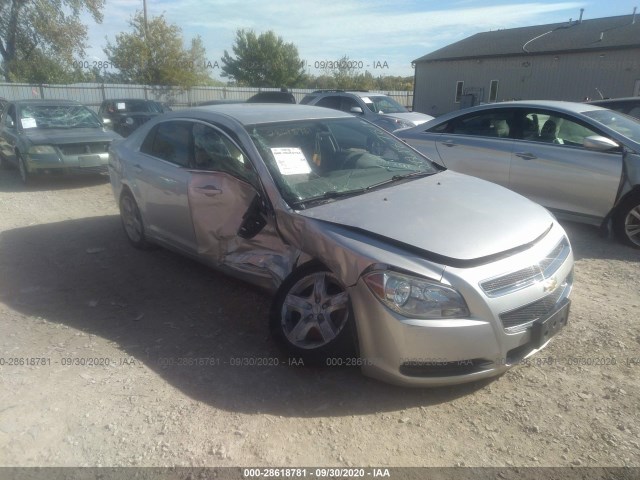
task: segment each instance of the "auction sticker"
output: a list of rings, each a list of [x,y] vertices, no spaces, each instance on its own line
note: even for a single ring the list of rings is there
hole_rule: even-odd
[[[21,120],[21,124],[23,129],[36,128],[37,128],[36,118],[22,118]]]
[[[282,175],[307,174],[311,172],[310,166],[301,149],[297,148],[271,148],[272,153],[276,161],[279,170]]]

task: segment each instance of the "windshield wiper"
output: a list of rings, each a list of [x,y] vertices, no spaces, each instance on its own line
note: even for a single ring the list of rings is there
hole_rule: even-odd
[[[336,191],[334,190],[328,191],[320,195],[315,196],[294,202],[292,205],[296,208],[300,206],[305,206],[305,204],[309,203],[346,197],[360,194],[364,193],[368,190],[368,186],[367,188],[360,188],[342,191]]]
[[[389,179],[373,184],[365,188],[366,192],[367,191],[380,186],[406,179],[412,178],[416,178],[433,175],[433,174],[438,172],[414,171],[408,173],[395,175]]]

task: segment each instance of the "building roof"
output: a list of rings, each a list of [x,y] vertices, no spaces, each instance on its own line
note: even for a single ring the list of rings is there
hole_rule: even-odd
[[[414,60],[415,63],[443,60],[550,53],[573,52],[608,49],[633,48],[640,48],[640,14],[637,14],[633,23],[634,15],[627,15],[550,24],[499,30],[479,33]]]

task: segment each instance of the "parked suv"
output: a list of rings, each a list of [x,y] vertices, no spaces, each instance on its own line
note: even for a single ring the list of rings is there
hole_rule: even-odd
[[[125,137],[131,134],[138,127],[150,119],[166,111],[172,111],[169,106],[158,101],[141,99],[109,99],[103,101],[99,109],[98,114],[103,121],[106,127],[111,129]]]
[[[403,128],[413,127],[433,119],[435,117],[415,112],[411,112],[387,95],[365,91],[323,90],[318,90],[305,96],[300,103],[305,104],[330,108],[340,110],[360,116],[390,132]]]

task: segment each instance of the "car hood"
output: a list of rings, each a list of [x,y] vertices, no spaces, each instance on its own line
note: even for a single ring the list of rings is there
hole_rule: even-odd
[[[396,113],[384,114],[387,116],[400,119],[411,123],[416,126],[422,124],[426,122],[434,119],[434,117],[424,114],[416,112],[407,112],[405,113]]]
[[[358,230],[383,241],[394,243],[413,250],[418,250],[432,259],[454,266],[468,266],[525,246],[543,236],[551,227],[553,219],[546,209],[503,187],[469,176],[449,171],[445,171],[426,178],[411,181],[299,211],[300,215]]]
[[[101,128],[72,128],[70,129],[34,129],[23,132],[22,137],[26,139],[33,144],[64,144],[81,143],[108,142],[121,137],[113,131],[106,131]]]

